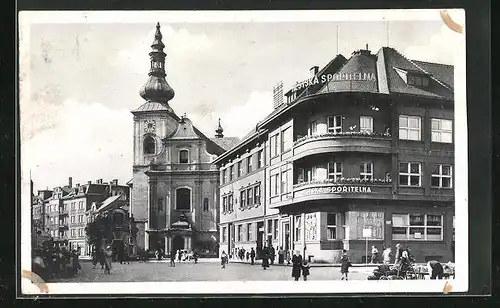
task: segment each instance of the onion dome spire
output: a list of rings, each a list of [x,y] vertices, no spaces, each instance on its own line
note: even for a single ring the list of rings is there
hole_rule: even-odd
[[[148,75],[149,77],[145,85],[141,89],[139,93],[144,100],[154,102],[161,103],[168,106],[168,102],[174,97],[175,93],[174,91],[166,81],[165,62],[166,55],[163,50],[165,46],[162,40],[159,21],[156,26],[156,30],[153,42],[151,46],[150,58],[151,64],[150,70]]]
[[[220,118],[219,119],[218,127],[215,131],[216,133],[215,137],[218,138],[223,138],[223,129],[221,125]]]

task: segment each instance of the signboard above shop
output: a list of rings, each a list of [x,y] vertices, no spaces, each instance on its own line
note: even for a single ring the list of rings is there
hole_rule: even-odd
[[[294,197],[300,197],[309,195],[322,194],[328,194],[351,193],[372,193],[372,188],[368,186],[329,186],[325,187],[320,187],[306,188],[302,190],[295,192]]]
[[[307,87],[316,85],[320,84],[324,84],[331,81],[376,81],[376,77],[374,73],[358,72],[354,72],[352,73],[346,73],[326,74],[315,76],[306,80],[300,82],[296,82],[294,86],[294,91],[300,90]]]

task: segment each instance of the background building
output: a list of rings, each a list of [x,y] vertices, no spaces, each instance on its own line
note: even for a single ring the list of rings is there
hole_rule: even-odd
[[[154,250],[160,248],[167,253],[180,249],[209,251],[217,255],[218,247],[218,199],[219,172],[217,168],[211,164],[215,157],[221,154],[238,140],[237,138],[224,138],[220,124],[215,138],[209,138],[199,131],[186,116],[178,117],[168,103],[174,96],[174,91],[166,82],[164,45],[162,41],[162,35],[158,23],[150,55],[151,66],[148,80],[139,93],[146,102],[131,112],[134,116],[133,179],[129,184],[132,188],[132,210],[138,229],[137,244],[140,248]]]
[[[396,50],[386,47],[373,54],[367,49],[355,51],[348,60],[340,54],[320,70],[316,65],[310,71],[311,79],[299,83],[285,95],[286,99],[275,102],[273,112],[257,124],[256,131],[250,134],[234,148],[223,154],[215,162],[222,173],[221,193],[221,246],[232,249],[241,245],[258,247],[263,239],[276,246],[281,246],[288,250],[299,250],[309,259],[338,262],[342,249],[348,249],[353,262],[366,261],[366,240],[378,247],[400,245],[411,248],[418,262],[434,259],[446,261],[454,259],[453,120],[454,109],[453,78],[453,66],[407,59]],[[245,163],[245,156],[262,149],[265,157],[262,169],[238,176],[234,179],[231,175],[240,162]],[[263,184],[262,205],[249,211],[247,205],[248,195],[241,192],[260,180]],[[245,226],[249,223],[257,232],[257,237],[245,236]]]

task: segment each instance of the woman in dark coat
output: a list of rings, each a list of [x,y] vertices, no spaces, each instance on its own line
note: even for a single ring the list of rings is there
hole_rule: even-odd
[[[347,252],[344,248],[341,258],[341,273],[342,275],[341,280],[348,280],[348,273],[349,267],[353,266],[352,265],[347,254]]]
[[[269,266],[269,252],[267,247],[264,247],[262,250],[262,267],[265,271]]]
[[[302,267],[303,263],[302,258],[299,251],[297,251],[299,250],[295,251],[293,256],[292,257],[292,276],[296,282],[297,281],[298,281],[301,276]]]

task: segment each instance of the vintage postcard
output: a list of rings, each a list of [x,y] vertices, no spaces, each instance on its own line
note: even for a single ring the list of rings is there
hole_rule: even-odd
[[[442,10],[261,11],[163,11],[145,12],[24,11],[19,14],[19,61],[22,195],[21,200],[21,285],[23,294],[86,295],[293,294],[424,292],[429,293],[466,292],[468,287],[468,188],[465,49],[465,10]]]

